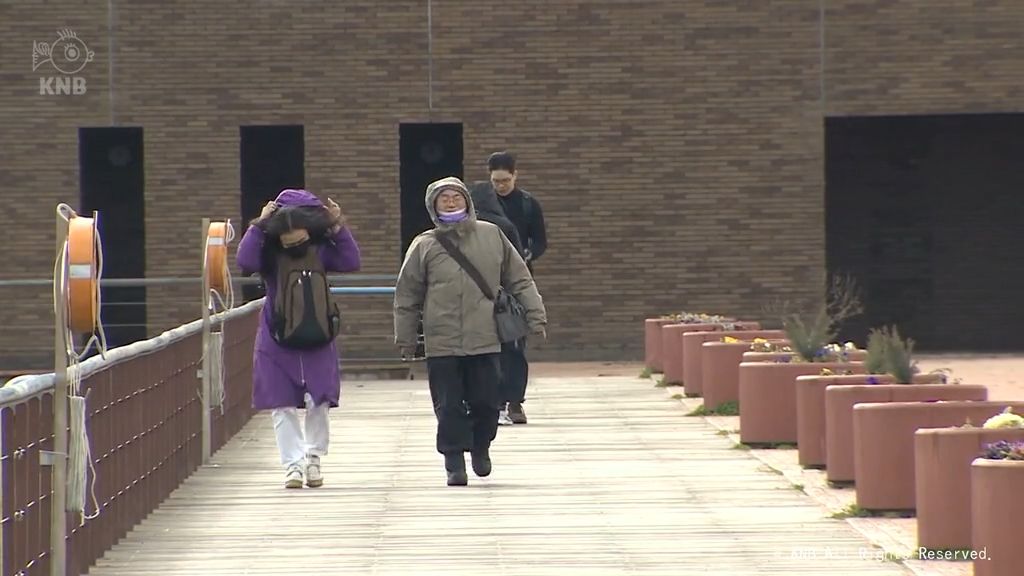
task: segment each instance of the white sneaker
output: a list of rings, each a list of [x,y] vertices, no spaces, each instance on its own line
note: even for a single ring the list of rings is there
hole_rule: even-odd
[[[500,410],[498,420],[498,425],[501,426],[514,425],[513,421],[509,418],[507,410]]]
[[[287,469],[285,487],[288,489],[293,489],[302,488],[303,484],[303,473],[301,467],[297,465],[293,465]]]
[[[321,471],[320,460],[319,456],[313,455],[307,455],[306,472],[306,485],[312,488],[323,486],[323,477]]]

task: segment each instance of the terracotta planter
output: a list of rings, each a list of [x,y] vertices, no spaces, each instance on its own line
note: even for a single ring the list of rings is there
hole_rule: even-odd
[[[701,346],[702,366],[702,392],[704,399],[704,406],[710,409],[714,409],[727,402],[738,402],[739,365],[743,360],[744,354],[750,351],[750,342],[731,343],[719,342],[706,342]],[[788,344],[788,340],[769,340],[773,343],[784,345]]]
[[[860,403],[911,402],[935,400],[985,401],[988,397],[987,387],[977,385],[920,385],[881,384],[858,386],[831,386],[826,389],[825,397],[826,429],[826,474],[829,481],[842,483],[854,481],[853,406]]]
[[[1024,550],[1020,528],[1021,518],[1024,518],[1024,500],[1021,496],[1021,488],[1024,484],[1024,461],[990,460],[978,458],[971,465],[971,505],[972,547],[980,556],[973,561],[973,575],[978,576],[1019,576],[1024,570]]]
[[[645,367],[649,369],[654,373],[659,373],[663,372],[662,359],[661,329],[663,325],[678,323],[672,320],[660,318],[645,319]]]
[[[948,402],[907,402],[858,404],[854,406],[854,437],[855,479],[858,506],[870,510],[909,510],[915,508],[914,434],[919,428],[938,428],[963,425],[967,419],[978,425],[1011,405],[1017,413],[1024,411],[1024,402],[993,402],[989,401],[971,402],[952,401]]]
[[[822,368],[827,368],[835,371],[848,370],[855,372],[864,372],[863,363],[857,362],[845,363],[744,362],[739,365],[739,393],[740,435],[742,443],[793,443],[797,441],[795,380],[798,376],[819,374]]]
[[[665,383],[670,384],[682,384],[684,380],[683,368],[684,364],[684,356],[683,339],[685,334],[693,332],[724,332],[725,325],[718,323],[708,323],[706,324],[670,324],[662,327],[662,364]],[[736,327],[743,330],[751,330],[759,328],[759,324],[755,322],[733,322]]]
[[[703,376],[701,347],[706,342],[721,340],[723,337],[730,336],[749,342],[755,338],[776,339],[784,339],[784,333],[779,330],[753,330],[685,332],[682,338],[683,361],[682,375],[686,396],[700,396],[703,392]]]
[[[721,329],[719,324],[682,324],[674,323],[661,326],[661,340],[662,350],[660,355],[665,384],[682,384],[683,376],[682,340],[685,333],[693,331],[705,331]]]
[[[891,375],[878,375],[856,374],[858,375],[801,376],[796,379],[797,425],[797,438],[799,450],[799,463],[806,467],[824,467],[826,463],[826,414],[825,391],[829,385],[869,385],[868,378],[873,378],[883,385],[895,382]],[[942,384],[942,376],[938,374],[917,375],[913,382],[919,384]]]
[[[933,550],[969,549],[972,545],[971,522],[971,463],[984,449],[984,445],[1002,440],[1011,441],[1024,440],[1024,429],[943,428],[918,430],[914,436],[915,481],[918,546]],[[1023,484],[1017,490],[1018,497]]]

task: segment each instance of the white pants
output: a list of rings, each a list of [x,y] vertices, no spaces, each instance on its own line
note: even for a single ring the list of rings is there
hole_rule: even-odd
[[[282,463],[286,469],[294,465],[301,464],[307,455],[326,456],[328,451],[329,437],[329,428],[328,403],[313,405],[310,395],[306,393],[305,429],[304,435],[299,419],[298,410],[294,408],[281,408],[272,410],[272,418]]]

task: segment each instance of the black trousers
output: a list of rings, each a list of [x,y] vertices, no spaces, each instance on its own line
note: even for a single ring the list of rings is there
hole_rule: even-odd
[[[526,350],[527,338],[518,341],[502,344],[501,361],[501,403],[521,403],[525,401],[529,370],[529,366],[526,357]]]
[[[460,453],[489,446],[496,436],[498,425],[500,369],[498,353],[470,356],[448,356],[427,358],[428,379],[435,414],[438,422],[436,442],[438,453]]]

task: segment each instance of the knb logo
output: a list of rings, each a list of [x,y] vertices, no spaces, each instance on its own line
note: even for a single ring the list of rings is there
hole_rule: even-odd
[[[90,50],[82,40],[78,38],[75,32],[69,29],[58,31],[58,39],[51,44],[37,42],[33,42],[33,72],[44,64],[49,63],[62,75],[57,76],[39,77],[39,94],[44,95],[80,95],[86,93],[86,81],[84,77],[76,76],[94,57],[94,52]]]

